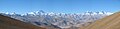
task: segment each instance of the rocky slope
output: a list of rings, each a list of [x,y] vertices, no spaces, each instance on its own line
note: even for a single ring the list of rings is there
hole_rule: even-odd
[[[97,21],[94,23],[93,23],[90,25],[80,29],[120,29],[120,12],[116,12],[118,13],[113,14],[102,19]]]
[[[46,28],[39,27],[32,24],[23,22],[16,19],[11,18],[7,16],[4,16],[0,14],[0,29],[44,29]]]

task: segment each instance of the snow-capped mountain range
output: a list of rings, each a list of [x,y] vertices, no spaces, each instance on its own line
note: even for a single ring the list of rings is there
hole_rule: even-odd
[[[32,12],[24,14],[8,13],[0,13],[0,14],[11,17],[17,19],[19,19],[21,21],[33,24],[37,26],[44,27],[51,26],[59,28],[65,28],[76,27],[80,27],[85,26],[93,22],[102,18],[110,15],[114,13],[112,13],[103,11],[99,12],[90,12],[88,11],[84,13],[77,13],[73,14],[59,13],[52,13],[54,12],[47,13],[41,10],[40,11]]]

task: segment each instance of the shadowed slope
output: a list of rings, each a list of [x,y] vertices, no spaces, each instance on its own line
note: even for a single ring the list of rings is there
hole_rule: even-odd
[[[6,16],[0,15],[0,29],[46,29],[44,28],[38,27],[28,23],[24,23],[24,22],[11,18]]]
[[[97,21],[94,23],[93,23],[90,25],[80,29],[120,29],[120,12],[119,12],[114,14],[109,16]]]

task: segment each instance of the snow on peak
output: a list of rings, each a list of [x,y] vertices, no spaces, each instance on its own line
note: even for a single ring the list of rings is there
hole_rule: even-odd
[[[34,12],[31,12],[27,14],[34,14],[35,16],[35,13]]]
[[[92,15],[103,14],[110,15],[114,13],[102,11],[100,12],[94,12],[88,11],[83,14],[85,15]]]
[[[27,15],[43,15],[45,12],[41,10],[37,11],[31,12],[24,14]]]

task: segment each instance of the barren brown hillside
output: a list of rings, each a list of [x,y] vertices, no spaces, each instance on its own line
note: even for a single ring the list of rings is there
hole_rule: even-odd
[[[11,18],[6,16],[0,15],[0,29],[46,29],[44,28],[38,27],[28,23],[24,23],[24,22]]]
[[[97,21],[94,23],[90,24],[90,25],[80,29],[120,29],[120,12],[118,12],[114,14],[109,16]]]

